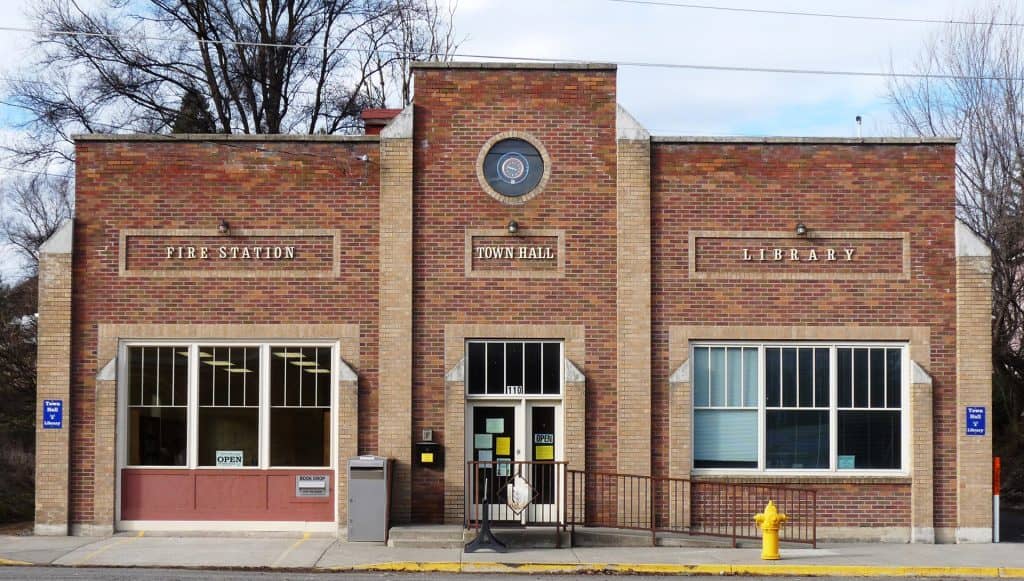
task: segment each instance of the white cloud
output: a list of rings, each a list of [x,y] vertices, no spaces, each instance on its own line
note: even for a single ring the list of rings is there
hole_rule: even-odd
[[[473,10],[456,13],[457,29],[471,36],[459,51],[465,53],[599,61],[673,63],[887,72],[891,60],[898,69],[908,70],[927,37],[941,29],[939,25],[735,13],[615,3],[604,0],[522,1],[514,4],[492,0],[473,0]],[[854,130],[853,119],[858,113],[877,120],[884,115],[885,78],[718,72],[622,66],[619,75],[619,100],[655,133],[703,133],[714,134],[780,132],[788,134],[819,135],[836,132],[847,136]],[[942,19],[960,14],[959,10],[983,4],[975,2],[908,0],[900,3],[878,0],[819,3],[810,0],[766,3],[749,0],[733,0],[729,6],[801,11],[831,11],[839,13]]]

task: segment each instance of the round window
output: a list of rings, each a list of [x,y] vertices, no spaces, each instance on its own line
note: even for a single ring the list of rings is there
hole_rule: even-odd
[[[545,173],[544,159],[536,147],[524,139],[516,138],[506,138],[494,143],[485,155],[482,164],[483,176],[487,183],[497,194],[515,198],[526,195],[538,187]]]

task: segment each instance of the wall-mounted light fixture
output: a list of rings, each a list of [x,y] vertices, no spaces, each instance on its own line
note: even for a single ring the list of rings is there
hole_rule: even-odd
[[[807,232],[807,227],[801,222],[796,225],[795,232],[797,236],[806,236]]]
[[[360,154],[362,155],[357,155],[356,154],[355,159],[362,162],[368,162],[370,157],[366,154]]]
[[[517,221],[512,220],[507,224],[507,230],[509,234],[517,234],[519,231],[519,225]]]
[[[229,223],[226,220],[222,219],[218,227],[218,232],[225,235],[230,233],[230,229]]]

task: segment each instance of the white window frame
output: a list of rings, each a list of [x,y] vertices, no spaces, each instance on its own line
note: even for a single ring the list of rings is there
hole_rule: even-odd
[[[564,340],[558,339],[466,339],[464,344],[465,364],[465,399],[494,400],[549,400],[562,401],[565,390],[565,347]],[[507,345],[509,343],[541,343],[557,343],[559,347],[559,394],[530,394],[526,393],[518,394],[491,394],[487,393],[473,394],[469,392],[469,343],[478,343],[489,344],[498,343]],[[486,387],[487,370],[485,364],[485,391]],[[525,355],[524,357],[524,373],[525,371]],[[542,363],[543,361],[543,347],[542,349]]]
[[[739,341],[695,341],[690,344],[689,354],[690,366],[690,427],[695,425],[695,375],[694,354],[696,348],[732,348],[741,347],[758,349],[758,466],[754,468],[695,468],[696,458],[691,459],[693,466],[691,470],[694,475],[754,475],[777,476],[819,476],[832,478],[876,476],[881,477],[910,476],[910,439],[911,433],[910,416],[910,370],[909,347],[907,343],[891,342],[821,341],[765,341],[761,342]],[[829,467],[818,469],[766,469],[766,441],[765,348],[829,348]],[[837,350],[842,348],[863,349],[879,348],[886,349],[899,349],[901,353],[900,442],[900,469],[838,469],[838,401]],[[695,433],[691,427],[690,438],[690,449],[695,450]],[[715,409],[701,405],[701,409]]]
[[[119,468],[148,470],[251,471],[255,470],[274,471],[300,471],[329,470],[337,472],[338,400],[338,376],[340,365],[340,344],[336,341],[311,341],[276,339],[272,340],[227,340],[145,341],[127,340],[119,342],[118,351],[117,411],[118,417],[117,459]],[[256,466],[230,467],[202,466],[198,464],[198,403],[199,346],[226,347],[258,347],[260,351],[260,395],[258,436],[259,458]],[[270,382],[269,363],[271,347],[308,348],[330,348],[331,366],[330,382],[331,396],[330,414],[331,418],[329,464],[325,466],[270,466]],[[135,347],[157,347],[188,348],[189,356],[186,453],[187,463],[183,466],[132,465],[127,463],[128,433],[128,350]]]

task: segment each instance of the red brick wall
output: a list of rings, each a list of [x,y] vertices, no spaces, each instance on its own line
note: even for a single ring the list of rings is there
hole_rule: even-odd
[[[935,397],[935,527],[956,526],[955,452],[955,310],[953,145],[889,146],[883,145],[683,144],[656,143],[652,155],[652,192],[653,442],[662,442],[668,439],[668,330],[670,325],[820,325],[927,326],[931,328],[931,368]],[[803,222],[810,230],[911,232],[911,279],[882,281],[774,280],[691,280],[687,273],[689,230],[793,231],[797,222]],[[900,526],[909,526],[908,484],[890,491],[891,503],[869,495],[836,494],[836,508],[824,522],[849,525],[862,524],[851,510],[897,510]],[[656,473],[667,474],[667,448],[653,446]]]
[[[89,523],[93,517],[93,439],[94,377],[101,362],[95,361],[98,324],[154,323],[163,324],[238,323],[351,323],[360,324],[359,407],[370,412],[360,414],[360,452],[376,452],[378,229],[378,172],[376,143],[220,142],[116,142],[84,141],[77,145],[77,211],[74,252],[74,271],[71,430],[71,520],[76,523]],[[120,229],[215,229],[223,218],[235,229],[340,229],[343,243],[340,278],[157,278],[117,276]],[[368,164],[354,159],[355,155],[369,155]]]
[[[430,427],[444,439],[444,325],[448,323],[534,324],[580,324],[586,327],[586,361],[576,361],[587,376],[587,468],[615,471],[616,396],[615,391],[616,332],[615,73],[611,70],[559,70],[421,69],[417,71],[414,146],[414,307],[413,434]],[[566,233],[566,277],[557,279],[465,278],[465,233],[467,229],[501,229],[513,218],[523,228],[564,229]],[[551,157],[551,176],[545,191],[522,206],[508,207],[487,195],[476,179],[476,159],[487,139],[504,131],[526,131],[541,141]],[[440,522],[443,512],[443,474],[439,471],[413,467],[413,520],[423,522]],[[448,462],[464,462],[463,458],[447,458]]]

